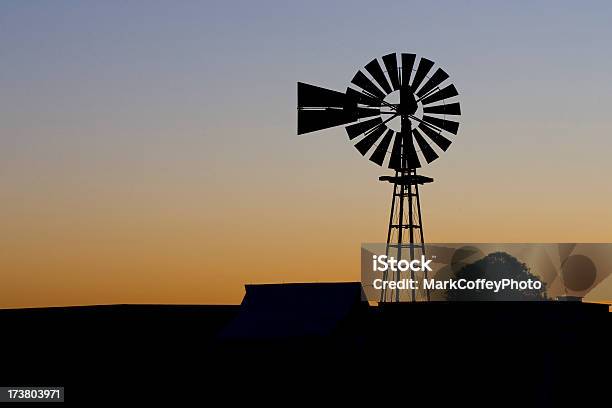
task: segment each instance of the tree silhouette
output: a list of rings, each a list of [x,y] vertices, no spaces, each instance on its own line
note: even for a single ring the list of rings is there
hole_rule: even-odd
[[[513,279],[517,281],[526,281],[530,279],[533,281],[542,281],[532,273],[526,264],[521,262],[509,254],[504,252],[494,252],[475,262],[467,265],[456,272],[455,280],[463,279],[470,281],[476,281],[480,279],[484,279],[494,281],[500,281],[503,279]],[[520,290],[507,288],[501,289],[497,292],[485,289],[479,290],[467,290],[451,289],[447,290],[447,300],[458,301],[481,301],[504,300],[543,300],[547,299],[546,292],[546,285],[543,281],[541,289],[528,289]]]

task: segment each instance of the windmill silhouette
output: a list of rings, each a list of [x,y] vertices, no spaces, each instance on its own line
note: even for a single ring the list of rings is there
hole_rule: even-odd
[[[392,53],[382,57],[383,67],[378,59],[374,59],[364,66],[368,76],[359,69],[350,82],[355,88],[349,86],[344,93],[301,82],[297,83],[298,115],[297,131],[299,135],[338,126],[344,125],[349,138],[361,155],[380,166],[394,170],[394,175],[382,176],[378,179],[393,184],[393,193],[387,234],[386,253],[402,260],[402,254],[408,254],[411,260],[426,254],[419,191],[419,186],[433,182],[432,178],[417,174],[423,159],[429,164],[437,159],[440,153],[447,150],[452,143],[449,134],[456,135],[460,124],[446,117],[461,115],[460,103],[452,100],[459,94],[453,84],[443,85],[450,76],[439,67],[430,75],[435,62],[422,57],[416,65],[416,54],[403,53],[399,55],[401,64],[398,64],[398,54]],[[383,289],[380,296],[380,302],[403,301],[399,290],[392,291]],[[393,280],[402,280],[402,272],[396,271]],[[409,300],[417,301],[417,294],[413,288]],[[423,299],[430,300],[429,292],[425,291]],[[415,280],[415,272],[410,270],[410,278]],[[383,280],[389,279],[388,272],[384,272]],[[423,278],[428,278],[425,271]]]

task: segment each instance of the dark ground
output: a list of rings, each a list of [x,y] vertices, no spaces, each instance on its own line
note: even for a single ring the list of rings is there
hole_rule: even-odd
[[[101,400],[119,406],[122,399],[190,400],[205,405],[215,395],[227,403],[236,398],[263,398],[269,402],[281,390],[293,392],[294,401],[313,398],[315,402],[323,392],[331,391],[340,398],[413,401],[415,397],[433,403],[455,398],[470,399],[492,398],[491,405],[512,401],[529,406],[549,406],[573,402],[580,405],[609,386],[612,315],[607,306],[574,302],[545,302],[392,304],[381,308],[358,304],[330,332],[320,335],[258,337],[225,335],[224,329],[242,312],[239,306],[190,306],[126,305],[10,310],[0,310],[0,322],[3,328],[0,385],[62,385],[66,387],[66,400],[85,407]],[[600,400],[602,406],[609,406],[609,400]],[[184,406],[175,402],[162,406]]]

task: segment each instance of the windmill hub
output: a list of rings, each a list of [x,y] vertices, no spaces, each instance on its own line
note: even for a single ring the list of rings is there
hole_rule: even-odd
[[[412,93],[404,97],[404,102],[402,105],[400,98],[400,91],[396,90],[387,95],[383,100],[382,105],[383,104],[381,117],[383,120],[390,117],[390,115],[394,115],[394,117],[386,123],[386,127],[397,133],[400,133],[402,129],[401,125],[403,117],[405,126],[411,125],[409,131],[419,125],[418,119],[423,118],[423,109],[421,104],[417,103]]]
[[[400,91],[400,101],[398,113],[402,115],[413,115],[416,113],[418,106],[416,99],[413,93],[409,89],[405,92]]]
[[[420,58],[417,63],[416,55],[407,53],[392,53],[381,57],[382,63],[376,58],[364,66],[367,75],[359,69],[344,93],[304,83],[298,82],[298,135],[338,126],[344,125],[349,139],[361,155],[380,166],[385,166],[395,171],[395,176],[381,176],[380,180],[392,183],[394,187],[387,237],[387,255],[392,251],[397,251],[396,259],[401,259],[402,251],[413,259],[418,249],[423,257],[425,253],[419,193],[419,186],[434,181],[416,173],[423,160],[430,164],[449,148],[452,142],[449,138],[458,133],[459,123],[447,117],[461,115],[460,103],[452,100],[459,94],[453,84],[443,85],[449,76],[443,69],[438,68],[430,74],[435,63],[427,58]],[[393,292],[381,291],[381,301],[401,301],[399,291]],[[417,296],[413,288],[411,299],[415,300]],[[402,278],[399,273],[394,278],[398,282]],[[412,270],[410,279],[415,279]]]

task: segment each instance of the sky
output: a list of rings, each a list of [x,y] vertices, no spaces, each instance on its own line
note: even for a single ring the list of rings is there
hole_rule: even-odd
[[[420,190],[427,242],[612,242],[611,134],[612,6],[609,2],[532,1],[332,2],[134,1],[130,2],[8,1],[0,2],[0,308],[121,303],[240,303],[246,283],[359,280],[360,243],[385,241],[391,193],[389,185],[376,179],[389,172],[362,158],[349,143],[343,128],[296,136],[296,82],[301,81],[343,91],[356,71],[373,58],[392,52],[411,52],[431,59],[447,70],[460,93],[462,111],[460,133],[444,156],[421,171],[437,181]]]

